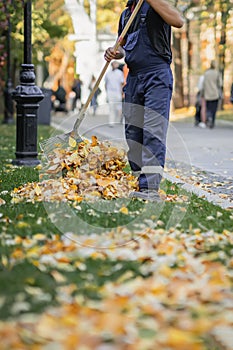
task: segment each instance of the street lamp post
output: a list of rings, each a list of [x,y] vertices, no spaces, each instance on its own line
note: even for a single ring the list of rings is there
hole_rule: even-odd
[[[6,37],[7,53],[7,75],[6,84],[4,92],[4,116],[3,123],[6,124],[11,124],[14,122],[13,117],[13,111],[14,113],[12,94],[13,90],[11,76],[11,28],[10,13],[8,13],[8,17],[7,22],[8,26],[7,27]]]
[[[38,155],[37,150],[37,114],[39,103],[44,97],[40,88],[35,85],[35,77],[34,66],[32,63],[32,54],[31,31],[31,9],[32,7],[31,0],[27,0],[24,4],[24,62],[21,66],[20,79],[20,83],[13,92],[13,97],[16,102],[16,153],[15,151],[16,158],[12,162],[14,165],[35,166],[41,162],[37,158]]]

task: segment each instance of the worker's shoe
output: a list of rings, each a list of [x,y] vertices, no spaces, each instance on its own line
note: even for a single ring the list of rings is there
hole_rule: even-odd
[[[135,191],[130,193],[129,196],[131,198],[135,198],[144,200],[152,202],[160,202],[162,201],[158,193],[158,191],[154,190],[146,189],[142,189],[139,191]]]

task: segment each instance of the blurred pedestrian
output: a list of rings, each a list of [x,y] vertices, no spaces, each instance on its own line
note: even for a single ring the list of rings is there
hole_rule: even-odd
[[[100,95],[101,91],[102,90],[98,87],[94,94],[92,99],[91,102],[91,106],[93,110],[93,115],[97,115],[96,114],[98,106],[98,96]],[[90,91],[92,91],[95,85],[96,81],[96,79],[94,75],[92,75],[90,83],[88,87]]]
[[[122,89],[124,82],[124,75],[122,71],[123,70],[118,69],[119,65],[118,61],[113,61],[111,64],[111,70],[107,72],[106,76],[105,77],[105,87],[107,96],[107,100],[109,107],[109,125],[112,126],[117,122],[121,121],[122,107]]]
[[[203,96],[203,91],[204,75],[201,75],[198,81],[196,98],[195,107],[196,110],[195,115],[195,126],[198,126],[202,128],[206,128],[206,104],[205,100]]]
[[[233,84],[232,82],[231,88],[230,101],[233,105]]]
[[[105,58],[108,62],[113,59],[122,59],[125,55],[125,61],[129,70],[126,84],[124,88],[125,96],[124,107],[125,129],[126,138],[128,146],[128,157],[131,169],[134,175],[138,176],[139,186],[139,191],[132,192],[131,197],[133,197],[156,202],[160,200],[158,191],[165,163],[166,145],[166,137],[168,128],[170,108],[170,104],[173,87],[173,78],[170,66],[172,61],[171,42],[171,26],[179,28],[183,26],[184,22],[183,17],[174,6],[176,1],[154,0],[143,1],[142,6],[129,29],[126,37],[117,51],[110,47],[105,51]],[[129,0],[121,16],[119,25],[118,36],[119,38],[135,6],[137,1]]]
[[[218,71],[217,72],[215,61],[211,61],[210,66],[210,68],[206,70],[204,74],[203,89],[203,95],[205,99],[206,103],[206,119],[207,117],[206,123],[210,128],[214,128],[215,124],[216,114],[220,97],[221,97],[222,85],[221,77]]]
[[[81,92],[82,82],[78,76],[77,79],[75,79],[72,86],[72,90],[75,94],[75,95],[72,102],[72,111],[75,111],[77,107],[77,106],[78,101],[80,104],[79,108],[81,108]]]
[[[126,63],[123,67],[124,81],[124,85],[126,85],[127,78],[129,70],[127,66],[127,65]]]
[[[58,86],[56,90],[57,91],[53,91],[53,96],[56,98],[52,100],[52,102],[53,108],[56,113],[58,111],[67,112],[66,103],[66,92],[64,88],[61,84],[61,80],[59,78],[58,82]]]

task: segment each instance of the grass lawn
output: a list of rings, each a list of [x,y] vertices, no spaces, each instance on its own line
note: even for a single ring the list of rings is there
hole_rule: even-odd
[[[0,199],[2,199],[0,209],[0,325],[1,349],[6,350],[22,349],[149,350],[153,349],[206,350],[222,349],[219,329],[226,330],[233,325],[232,311],[233,225],[233,210],[224,210],[182,190],[178,186],[166,181],[162,181],[162,188],[171,200],[162,205],[148,204],[137,200],[133,201],[122,199],[95,204],[84,202],[61,205],[38,202],[12,202],[11,190],[28,182],[39,182],[39,169],[12,166],[11,161],[15,156],[15,125],[1,125]],[[39,140],[49,137],[49,126],[39,126]],[[67,235],[66,228],[75,230]]]
[[[224,109],[225,110],[219,110],[217,113],[217,118],[221,120],[223,120],[232,121],[233,123],[233,104],[229,105],[226,105]]]
[[[172,119],[176,120],[180,118],[191,118],[193,121],[193,119],[195,115],[195,108],[193,105],[192,107],[186,108],[176,109],[172,114]],[[223,110],[218,110],[216,115],[216,119],[219,120],[232,121],[233,123],[233,104],[225,104]]]

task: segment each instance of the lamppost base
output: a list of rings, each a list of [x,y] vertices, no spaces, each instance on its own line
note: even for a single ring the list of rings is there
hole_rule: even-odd
[[[20,76],[20,83],[12,93],[13,98],[16,102],[16,113],[17,111],[16,120],[16,159],[12,161],[12,164],[20,166],[35,166],[41,163],[37,158],[37,111],[39,106],[39,102],[44,98],[42,91],[34,83],[35,79],[34,66],[31,64],[22,64],[22,70]]]
[[[14,118],[10,118],[8,117],[4,119],[3,118],[2,124],[12,124],[10,125],[15,124]]]
[[[18,166],[27,166],[34,167],[40,164],[41,163],[40,160],[36,159],[24,158],[20,158],[12,160],[12,164]]]
[[[15,123],[14,119],[4,119],[2,122],[2,124],[6,124],[11,125]]]

